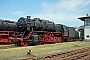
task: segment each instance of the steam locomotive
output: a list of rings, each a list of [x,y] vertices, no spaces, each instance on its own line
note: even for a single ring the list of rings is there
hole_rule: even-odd
[[[0,41],[0,43],[15,43],[16,45],[25,46],[35,44],[51,43],[53,43],[66,42],[79,40],[78,39],[78,33],[75,29],[74,27],[70,27],[60,24],[55,24],[55,23],[51,21],[38,18],[31,19],[31,16],[27,16],[27,18],[22,17],[20,18],[19,19],[17,22],[15,22],[7,20],[0,20],[0,38],[1,36]]]
[[[8,20],[4,20],[0,19],[0,30],[16,30],[17,27],[16,22]]]

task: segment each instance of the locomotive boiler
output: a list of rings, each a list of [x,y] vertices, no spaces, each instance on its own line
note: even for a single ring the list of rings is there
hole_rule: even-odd
[[[63,32],[63,29],[61,24],[56,24],[53,22],[48,20],[44,20],[39,18],[30,19],[30,16],[27,16],[27,18],[23,18],[23,17],[20,18],[17,23],[17,29],[18,27],[19,31],[23,31],[21,32],[25,31],[38,30],[36,31],[40,30],[38,31],[44,31],[57,32]]]
[[[8,20],[4,20],[0,19],[0,30],[17,30],[17,27],[16,22]]]

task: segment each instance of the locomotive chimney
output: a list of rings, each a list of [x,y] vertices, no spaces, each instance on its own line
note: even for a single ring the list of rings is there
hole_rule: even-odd
[[[32,16],[27,16],[27,19],[30,19],[31,17]]]
[[[86,17],[88,17],[88,14],[86,14]]]

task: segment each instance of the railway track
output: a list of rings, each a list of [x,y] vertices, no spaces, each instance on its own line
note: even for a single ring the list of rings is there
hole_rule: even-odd
[[[41,56],[36,56],[32,58],[22,59],[20,60],[90,60],[90,47],[85,47],[81,48],[73,50],[63,52],[59,52],[51,54],[49,54]]]

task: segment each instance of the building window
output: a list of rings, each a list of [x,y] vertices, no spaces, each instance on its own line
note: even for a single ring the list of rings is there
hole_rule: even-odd
[[[88,38],[89,38],[89,35],[85,36]]]
[[[90,20],[85,20],[85,26],[90,26]]]

